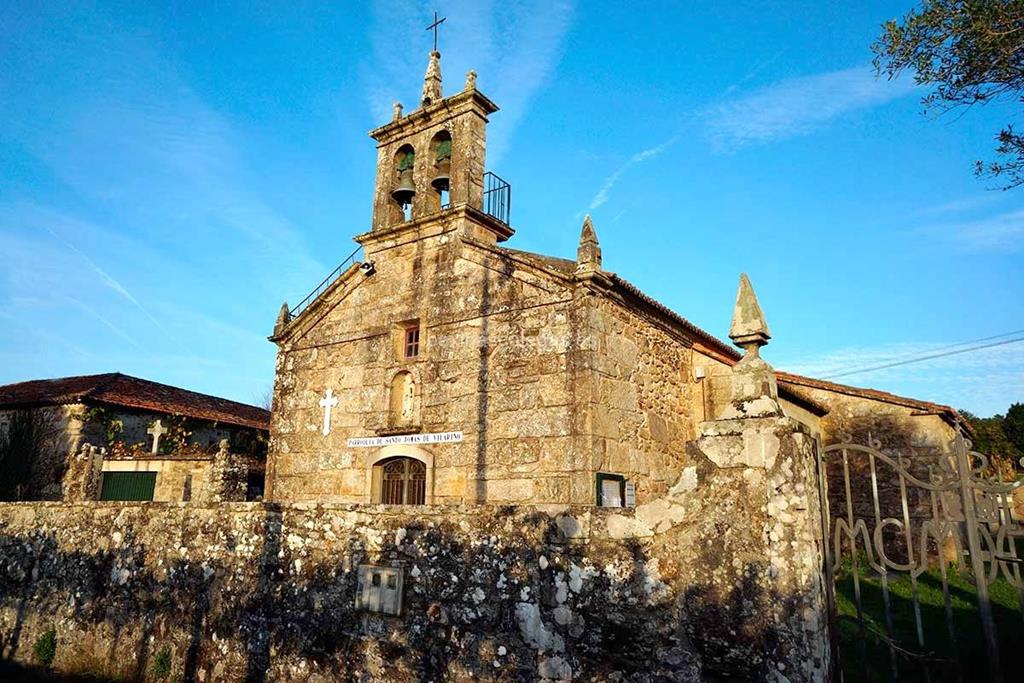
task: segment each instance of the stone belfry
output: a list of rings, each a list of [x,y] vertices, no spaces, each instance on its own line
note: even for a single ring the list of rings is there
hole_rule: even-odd
[[[470,71],[460,92],[445,97],[442,88],[441,55],[436,48],[430,52],[419,107],[405,114],[400,103],[395,104],[393,120],[369,133],[377,143],[378,156],[371,232],[359,239],[363,243],[376,241],[385,233],[423,227],[435,220],[462,220],[469,236],[492,243],[507,239],[514,233],[507,223],[507,211],[494,211],[490,197],[485,201],[485,192],[493,187],[496,176],[485,177],[485,147],[488,116],[498,110],[497,105],[476,89],[476,72]],[[508,185],[499,180],[504,189],[503,207],[508,205]]]

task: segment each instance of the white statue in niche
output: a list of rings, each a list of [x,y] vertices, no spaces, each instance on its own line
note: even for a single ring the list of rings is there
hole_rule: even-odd
[[[415,422],[416,415],[415,406],[415,384],[410,372],[400,372],[391,380],[390,411],[392,423],[411,424]]]
[[[403,392],[401,417],[404,422],[411,422],[414,417],[414,384],[411,377],[408,375]]]

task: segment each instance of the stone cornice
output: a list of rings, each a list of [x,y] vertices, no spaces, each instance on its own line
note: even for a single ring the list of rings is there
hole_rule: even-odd
[[[474,111],[485,120],[489,114],[496,112],[499,108],[495,103],[475,89],[461,92],[430,105],[417,109],[402,117],[370,131],[369,136],[377,141],[382,146],[406,135],[412,130],[422,128],[427,125],[446,120],[469,111]]]
[[[467,204],[460,204],[450,208],[405,222],[390,228],[374,230],[358,235],[354,239],[365,248],[369,248],[387,240],[395,240],[414,233],[417,239],[458,229],[461,221],[467,221],[483,227],[496,235],[498,241],[505,241],[514,234],[514,230],[506,224],[478,209]]]

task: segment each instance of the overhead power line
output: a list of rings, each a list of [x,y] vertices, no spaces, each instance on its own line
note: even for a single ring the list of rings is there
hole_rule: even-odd
[[[896,361],[875,366],[861,368],[825,376],[823,379],[830,379],[880,370],[959,354],[1016,343],[1024,341],[1024,336],[1016,338],[988,343],[967,348],[946,351],[939,353],[932,353],[912,358]],[[1005,336],[1004,334],[985,339],[993,339]],[[943,349],[952,347],[939,347]],[[951,346],[961,346],[961,344]]]
[[[929,353],[933,353],[935,352],[967,345],[980,343],[998,339],[1005,337],[1017,335],[1024,335],[1024,329],[1020,329],[1000,334],[967,341],[938,347],[930,350]]]

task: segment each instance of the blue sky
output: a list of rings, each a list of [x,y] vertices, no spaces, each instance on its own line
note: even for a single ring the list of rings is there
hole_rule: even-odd
[[[824,376],[930,352],[947,345],[1024,329],[1024,191],[997,193],[971,175],[972,161],[989,153],[995,131],[1012,118],[1009,104],[925,118],[913,82],[875,80],[868,49],[881,23],[911,6],[900,2],[575,3],[549,0],[425,4],[383,0],[364,3],[2,3],[0,23],[0,382],[116,370],[248,402],[256,400],[272,383],[274,348],[266,339],[282,300],[296,302],[355,247],[351,237],[368,229],[376,150],[365,132],[389,119],[393,100],[415,107],[430,44],[426,27],[435,8],[449,18],[440,31],[446,92],[460,90],[467,69],[477,70],[479,87],[502,107],[489,127],[488,167],[513,185],[513,247],[572,257],[584,212],[593,214],[606,265],[705,329],[725,337],[739,272],[749,272],[776,338],[763,354],[778,368]],[[845,376],[843,380],[991,414],[1024,397],[1024,342],[881,371]]]

